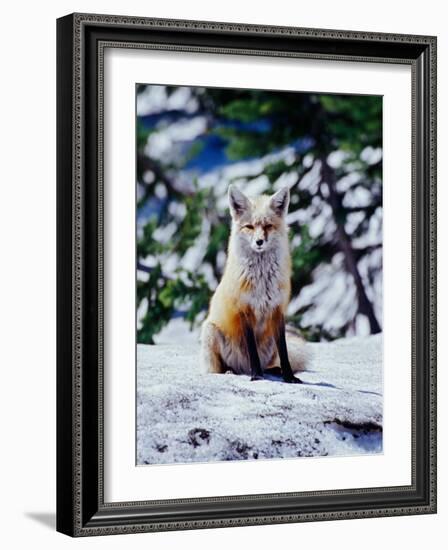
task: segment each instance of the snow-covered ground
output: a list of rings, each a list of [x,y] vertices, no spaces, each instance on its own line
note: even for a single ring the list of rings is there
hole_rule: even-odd
[[[343,339],[330,343],[307,344],[312,350],[312,360],[308,370],[300,375],[305,384],[287,384],[276,378],[252,382],[247,376],[204,374],[199,369],[199,344],[138,345],[137,377],[137,464],[185,463],[245,459],[285,458],[336,455],[350,455],[382,452],[382,339],[379,335]]]

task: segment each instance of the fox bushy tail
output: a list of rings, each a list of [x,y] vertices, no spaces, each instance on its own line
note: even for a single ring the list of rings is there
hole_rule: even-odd
[[[286,340],[289,359],[291,366],[291,368],[294,373],[306,370],[311,360],[312,356],[310,346],[306,342],[298,330],[288,325],[286,328]]]

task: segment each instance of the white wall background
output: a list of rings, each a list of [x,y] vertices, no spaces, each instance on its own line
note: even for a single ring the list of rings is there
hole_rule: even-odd
[[[0,166],[0,287],[1,381],[0,416],[2,420],[0,481],[1,541],[4,548],[65,548],[69,547],[114,548],[124,544],[130,548],[216,548],[252,546],[261,549],[274,546],[325,548],[388,548],[394,543],[410,550],[428,546],[440,547],[438,540],[446,531],[448,516],[448,445],[445,423],[448,411],[448,400],[443,398],[448,386],[448,373],[445,367],[448,356],[444,331],[448,326],[448,318],[443,306],[448,306],[445,282],[448,277],[447,247],[448,219],[442,209],[448,202],[448,169],[443,157],[447,150],[448,42],[444,4],[437,0],[398,2],[383,0],[364,2],[357,0],[298,2],[283,0],[267,3],[232,0],[217,2],[203,0],[151,2],[139,0],[61,0],[57,3],[8,2],[2,10],[1,54],[0,121],[2,152]],[[136,535],[73,540],[54,532],[55,490],[55,103],[55,18],[74,11],[301,26],[438,35],[439,43],[439,132],[439,327],[439,513],[435,516],[418,516],[336,522]]]

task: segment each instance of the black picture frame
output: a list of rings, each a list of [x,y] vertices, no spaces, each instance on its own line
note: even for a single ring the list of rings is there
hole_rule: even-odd
[[[57,530],[70,536],[84,536],[180,529],[188,529],[432,513],[436,512],[436,37],[175,20],[84,14],[72,14],[57,20],[57,371]],[[112,43],[117,47],[150,47],[182,51],[193,51],[354,61],[409,64],[412,69],[412,200],[412,480],[411,486],[295,493],[270,494],[160,501],[131,502],[104,503],[103,482],[102,410],[103,398],[103,194],[102,171],[102,56],[105,48]]]

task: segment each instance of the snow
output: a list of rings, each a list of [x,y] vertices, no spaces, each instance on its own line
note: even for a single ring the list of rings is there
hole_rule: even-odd
[[[197,348],[199,345],[200,331],[197,326],[194,330],[190,330],[190,324],[183,317],[178,317],[176,318],[172,318],[161,330],[158,334],[154,335],[154,339],[156,346],[151,346],[139,345],[139,354],[147,353],[150,355],[149,360],[153,363],[153,352],[155,352],[155,357],[158,357],[159,349],[161,352],[162,344],[165,349],[165,351],[167,347],[174,348],[170,345],[174,342],[178,344],[186,345],[195,344]]]
[[[207,127],[207,119],[203,116],[197,116],[187,120],[181,120],[159,128],[157,132],[153,132],[148,136],[147,143],[145,147],[145,153],[148,157],[160,160],[162,159],[166,161],[168,157],[174,161],[179,157],[172,152],[178,153],[179,147],[176,147],[179,143],[192,141],[205,132]]]
[[[365,162],[370,165],[372,165],[376,164],[381,160],[383,155],[382,152],[382,147],[374,148],[370,146],[367,146],[361,153],[360,158]]]
[[[272,376],[267,380],[251,382],[248,376],[228,374],[222,375],[201,373],[199,366],[199,344],[186,339],[175,344],[139,345],[137,365],[137,463],[141,465],[216,461],[246,459],[284,458],[341,455],[347,456],[382,452],[382,336],[346,338],[330,343],[307,344],[312,352],[312,359],[308,370],[299,376],[305,384],[287,384]]]
[[[192,113],[196,111],[198,107],[198,103],[196,98],[192,96],[191,88],[187,87],[179,87],[174,91],[168,95],[165,86],[152,85],[145,88],[141,93],[137,94],[137,115],[142,116],[159,113],[165,110],[180,109],[184,109],[187,113]]]

